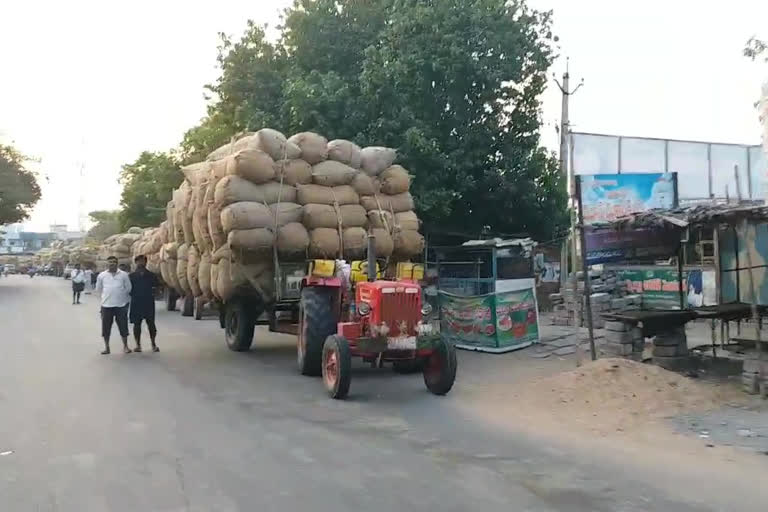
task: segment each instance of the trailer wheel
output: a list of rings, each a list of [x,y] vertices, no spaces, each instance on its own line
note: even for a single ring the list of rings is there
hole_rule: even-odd
[[[332,294],[327,290],[319,288],[307,287],[301,291],[297,345],[297,361],[301,375],[314,376],[321,376],[321,361],[323,348],[326,338],[336,332],[336,322],[332,309]]]
[[[165,293],[166,307],[167,311],[176,311],[176,302],[178,298],[176,291],[171,287],[167,287]]]
[[[436,346],[432,354],[426,359],[423,371],[424,382],[429,391],[436,395],[446,395],[451,389],[455,380],[457,367],[456,350],[453,344],[441,339]]]
[[[205,301],[204,297],[200,296],[194,298],[194,320],[203,320],[203,314]]]
[[[194,313],[194,297],[188,293],[184,298],[182,313],[182,316],[187,317],[192,317]]]
[[[338,335],[332,335],[327,338],[324,344],[322,352],[322,376],[325,387],[331,398],[338,399],[343,399],[347,397],[349,390],[351,379],[351,355],[349,345],[346,339]]]
[[[250,311],[247,302],[240,300],[235,300],[226,304],[225,317],[225,336],[227,345],[230,350],[238,352],[248,351],[252,345],[257,315],[255,311]]]

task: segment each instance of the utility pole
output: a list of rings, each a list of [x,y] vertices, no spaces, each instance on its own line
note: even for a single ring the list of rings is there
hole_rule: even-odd
[[[580,240],[577,229],[577,205],[575,175],[571,163],[569,143],[570,131],[569,102],[570,98],[584,83],[583,78],[573,90],[570,89],[569,59],[567,59],[565,71],[562,78],[562,83],[555,79],[555,81],[562,93],[560,134],[560,161],[561,171],[566,179],[566,184],[568,196],[568,206],[570,213],[570,234],[569,238],[571,261],[571,272],[570,276],[573,296],[572,307],[573,325],[579,328],[579,301],[577,271],[577,244]],[[577,354],[578,364],[581,364],[580,344],[577,344]],[[567,265],[561,271],[561,275],[567,275],[568,269]],[[595,359],[595,353],[593,348],[591,357]],[[586,281],[588,269],[584,268]],[[591,317],[588,323],[591,327]]]

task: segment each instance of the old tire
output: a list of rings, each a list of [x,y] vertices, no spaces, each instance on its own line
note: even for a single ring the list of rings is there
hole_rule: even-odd
[[[392,368],[395,373],[402,374],[412,374],[422,372],[425,365],[425,360],[422,358],[415,358],[415,359],[399,361],[395,361]]]
[[[327,337],[336,333],[336,320],[332,307],[333,298],[331,290],[321,288],[309,287],[301,291],[299,318],[299,335],[297,339],[297,361],[301,375],[314,376],[321,376],[321,365],[323,347]]]
[[[194,298],[194,316],[193,314],[195,320],[202,320],[203,318],[204,307],[205,303],[205,299],[202,296]]]
[[[258,311],[252,310],[248,302],[241,300],[235,300],[226,304],[225,317],[225,337],[228,348],[233,351],[240,352],[248,351],[252,345],[256,320],[258,316]]]
[[[423,375],[425,384],[428,390],[436,395],[445,395],[450,391],[455,381],[457,366],[456,350],[453,344],[441,339],[437,344],[432,354],[426,359],[423,370]]]
[[[167,287],[165,294],[166,307],[167,311],[176,311],[176,302],[178,298],[175,290],[171,287]]]
[[[338,335],[332,335],[327,337],[323,346],[322,353],[322,372],[323,382],[330,397],[336,399],[343,399],[347,397],[349,391],[351,380],[351,354],[349,345],[346,339]]]
[[[192,317],[194,313],[194,297],[189,294],[184,297],[184,299],[182,312],[182,316],[187,317]]]

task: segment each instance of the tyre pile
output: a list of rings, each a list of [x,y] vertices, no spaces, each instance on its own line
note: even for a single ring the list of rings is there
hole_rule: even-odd
[[[348,140],[331,140],[310,131],[287,138],[277,130],[263,129],[257,132],[245,134],[211,153],[205,161],[182,168],[185,180],[174,192],[166,208],[166,219],[161,226],[143,234],[134,251],[157,263],[163,280],[182,294],[228,301],[239,289],[256,294],[266,302],[274,297],[274,268],[281,262],[299,262],[312,258],[356,260],[365,258],[368,233],[375,235],[376,256],[402,262],[423,252],[424,240],[418,231],[419,224],[409,190],[411,177],[403,167],[394,164],[396,150],[380,147],[361,148]]]

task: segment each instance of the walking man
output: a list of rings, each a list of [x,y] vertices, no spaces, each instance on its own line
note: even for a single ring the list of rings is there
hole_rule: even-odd
[[[155,308],[154,289],[160,285],[157,276],[146,268],[147,258],[143,255],[137,255],[134,260],[137,269],[130,274],[131,292],[130,321],[133,325],[133,332],[136,345],[134,352],[141,352],[141,327],[142,319],[146,322],[153,352],[159,352],[156,342]]]
[[[98,275],[96,287],[96,292],[101,298],[102,335],[105,345],[105,350],[100,353],[104,355],[110,354],[109,343],[113,320],[117,324],[119,332],[123,342],[123,350],[126,354],[131,353],[128,343],[128,328],[127,315],[131,289],[131,282],[128,274],[118,268],[118,259],[114,256],[109,256],[107,260],[108,268]]]
[[[72,288],[73,292],[72,305],[80,304],[80,299],[81,293],[85,287],[85,272],[81,269],[81,265],[77,263],[71,273]]]

